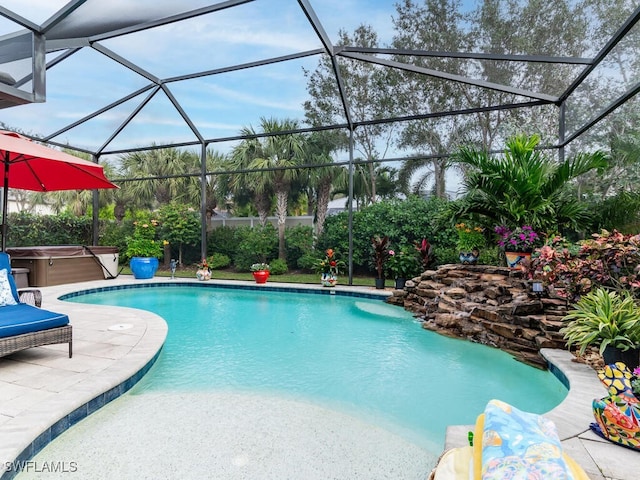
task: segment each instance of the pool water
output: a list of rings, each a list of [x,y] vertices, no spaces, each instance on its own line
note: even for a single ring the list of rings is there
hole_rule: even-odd
[[[500,350],[439,335],[423,329],[409,312],[380,300],[334,295],[205,287],[181,287],[123,289],[82,295],[70,299],[76,302],[134,307],[157,313],[168,322],[169,331],[163,351],[155,365],[131,392],[136,395],[161,391],[243,391],[275,394],[311,402],[354,415],[409,437],[413,441],[432,448],[442,448],[446,427],[452,424],[472,424],[490,399],[498,398],[530,412],[544,413],[561,402],[568,391],[552,374],[524,365]]]

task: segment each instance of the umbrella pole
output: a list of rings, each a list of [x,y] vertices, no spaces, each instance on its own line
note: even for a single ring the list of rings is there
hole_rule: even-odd
[[[2,252],[6,252],[7,223],[8,199],[9,177],[9,151],[5,152],[4,171],[3,193],[2,210]]]

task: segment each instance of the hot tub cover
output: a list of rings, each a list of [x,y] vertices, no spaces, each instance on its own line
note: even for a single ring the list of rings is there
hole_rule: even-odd
[[[60,257],[87,256],[103,254],[118,253],[118,248],[113,246],[94,246],[72,245],[61,245],[59,246],[39,246],[17,247],[8,248],[7,253],[13,258],[41,258]]]

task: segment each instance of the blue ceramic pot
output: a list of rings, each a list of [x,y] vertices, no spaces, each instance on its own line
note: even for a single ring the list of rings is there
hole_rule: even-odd
[[[158,259],[155,257],[132,257],[130,261],[130,267],[135,279],[148,279],[153,278],[158,267],[159,263]]]
[[[473,265],[477,264],[480,253],[478,249],[474,249],[469,252],[459,252],[459,258],[460,262],[464,265]]]

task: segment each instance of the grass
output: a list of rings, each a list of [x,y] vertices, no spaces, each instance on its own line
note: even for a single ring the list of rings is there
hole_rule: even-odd
[[[295,271],[280,275],[271,275],[268,280],[281,283],[320,284],[319,274],[299,272]],[[227,280],[254,281],[253,275],[249,272],[238,272],[231,270],[212,270],[212,279]],[[353,286],[375,286],[375,281],[373,276],[360,276],[353,275]],[[183,267],[175,271],[175,277],[180,278],[196,278],[196,268]],[[154,276],[163,277],[171,277],[171,272],[162,265]],[[348,275],[344,274],[339,276],[339,284],[345,285],[348,284]],[[122,267],[121,274],[132,274],[128,265]],[[385,286],[390,288],[394,286],[394,281],[387,278]]]

